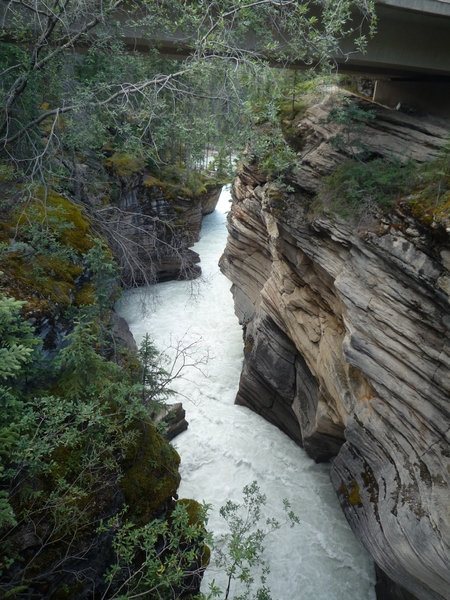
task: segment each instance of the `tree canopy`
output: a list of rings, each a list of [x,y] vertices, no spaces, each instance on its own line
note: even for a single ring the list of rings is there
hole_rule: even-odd
[[[33,176],[46,156],[54,155],[60,146],[78,148],[84,144],[91,145],[109,131],[115,130],[144,148],[146,154],[158,159],[165,140],[179,121],[192,132],[189,110],[193,97],[226,104],[225,115],[233,101],[237,103],[236,65],[247,65],[255,73],[256,65],[298,63],[314,68],[329,65],[340,53],[340,40],[350,35],[354,36],[355,50],[361,50],[375,26],[374,4],[368,0],[312,0],[308,2],[289,0],[194,0],[108,0],[55,0],[49,3],[44,0],[2,0],[1,9],[0,52],[2,67],[0,97],[0,147],[3,155],[24,166],[31,160]],[[167,61],[159,54],[167,45],[169,39],[176,54],[178,48],[189,54],[183,60]],[[203,107],[197,114],[217,116],[217,107],[205,113]],[[142,55],[130,46],[130,41],[135,40]]]

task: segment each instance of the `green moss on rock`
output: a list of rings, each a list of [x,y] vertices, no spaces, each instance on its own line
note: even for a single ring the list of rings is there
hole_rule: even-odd
[[[0,216],[0,241],[4,242],[5,248],[3,252],[1,284],[10,296],[27,301],[24,311],[25,316],[32,317],[40,315],[53,316],[62,308],[66,308],[72,304],[77,290],[77,282],[83,271],[81,263],[82,257],[93,245],[89,220],[79,206],[55,191],[46,191],[41,187],[36,189],[26,202],[15,201]],[[88,304],[88,290],[84,291],[78,305]],[[19,185],[14,187],[14,194],[20,198],[24,194]]]
[[[189,525],[201,524],[202,507],[200,503],[194,499],[182,498],[177,501],[177,503],[185,508],[188,517],[188,521]]]
[[[112,156],[105,161],[105,165],[118,175],[121,178],[130,176],[138,173],[142,171],[144,167],[144,161],[139,157],[134,156],[124,152],[115,152]]]
[[[166,187],[164,183],[159,179],[150,175],[146,174],[144,177],[143,183],[145,188],[150,189],[156,186],[157,187],[161,188],[162,192],[166,191]]]
[[[74,299],[74,304],[79,307],[91,305],[95,303],[95,289],[94,285],[90,282],[88,282],[81,287],[75,294]]]
[[[362,507],[362,503],[360,493],[360,489],[358,484],[355,480],[351,480],[348,488],[343,482],[340,487],[339,492],[341,493],[348,503],[354,506]]]
[[[180,479],[178,470],[180,458],[175,449],[158,433],[154,424],[149,421],[139,421],[132,425],[141,433],[132,451],[128,453],[122,464],[124,475],[119,484],[121,490],[129,507],[130,515],[137,523],[147,523],[155,513],[164,509],[176,494]]]

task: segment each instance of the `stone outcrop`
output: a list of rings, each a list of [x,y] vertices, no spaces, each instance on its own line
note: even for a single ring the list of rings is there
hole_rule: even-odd
[[[189,248],[198,240],[203,216],[214,211],[222,188],[213,181],[205,183],[203,190],[197,195],[182,187],[179,191],[170,191],[163,182],[146,173],[144,168],[138,164],[126,169],[118,159],[111,157],[109,171],[120,191],[118,203],[102,210],[109,214],[110,227],[113,234],[109,240],[113,250],[122,267],[121,277],[127,286],[132,287],[145,284],[177,279],[194,279],[201,275],[199,255]]]
[[[236,402],[249,406],[284,430],[318,461],[334,458],[331,479],[350,525],[383,572],[378,588],[380,598],[450,600],[450,343],[450,236],[445,220],[435,227],[416,222],[404,201],[388,212],[348,220],[311,208],[322,179],[352,154],[351,143],[346,151],[327,143],[337,132],[335,124],[326,121],[330,104],[313,106],[299,125],[302,149],[300,160],[289,181],[295,192],[281,192],[253,167],[245,165],[235,180],[227,246],[220,268],[233,283],[236,312],[243,327],[245,360]],[[448,131],[438,123],[371,106],[377,115],[359,134],[364,144],[375,156],[408,155],[421,163],[435,157],[444,144]]]
[[[186,412],[181,402],[165,406],[153,419],[154,423],[164,425],[162,435],[167,441],[170,441],[183,432],[187,430],[188,426],[188,423],[185,418]]]

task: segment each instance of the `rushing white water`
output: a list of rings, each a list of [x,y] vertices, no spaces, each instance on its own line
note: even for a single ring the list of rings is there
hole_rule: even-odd
[[[234,314],[229,281],[220,273],[217,264],[226,242],[225,214],[229,207],[229,192],[223,192],[216,211],[204,219],[201,240],[194,248],[200,255],[205,281],[201,282],[196,294],[192,295],[192,285],[184,282],[166,282],[145,290],[129,291],[119,307],[120,314],[126,318],[138,343],[148,331],[161,351],[182,337],[185,345],[202,338],[198,344],[199,358],[207,347],[211,355],[207,365],[200,370],[192,367],[173,387],[191,400],[183,399],[190,428],[173,441],[182,458],[180,496],[193,498],[212,504],[209,528],[217,534],[225,532],[225,526],[217,511],[227,500],[240,501],[243,487],[256,479],[267,498],[266,514],[283,521],[282,499],[287,498],[302,522],[294,528],[285,527],[266,538],[266,551],[271,570],[268,581],[274,600],[374,600],[374,574],[371,559],[355,538],[344,518],[329,479],[329,466],[316,464],[283,433],[246,408],[234,405],[242,363],[242,333]],[[158,301],[150,301],[151,310],[145,315],[142,311],[142,296],[154,297],[156,289]],[[213,577],[220,583],[221,574],[207,570],[204,585]]]

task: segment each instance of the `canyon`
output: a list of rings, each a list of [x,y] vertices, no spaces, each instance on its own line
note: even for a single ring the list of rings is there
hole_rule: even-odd
[[[229,238],[219,266],[231,281],[236,313],[243,328],[245,358],[236,403],[250,407],[283,430],[318,462],[332,460],[331,479],[348,522],[359,540],[372,555],[378,568],[378,599],[448,600],[450,596],[450,516],[448,510],[450,471],[450,341],[450,224],[445,210],[439,214],[414,212],[413,192],[385,210],[369,204],[360,212],[344,216],[331,209],[322,191],[324,178],[355,155],[355,138],[350,138],[344,148],[332,143],[344,128],[328,118],[336,100],[329,96],[311,107],[295,126],[299,149],[298,160],[287,179],[288,186],[279,186],[250,159],[241,166],[233,187],[233,202],[228,221]],[[359,108],[373,112],[374,118],[358,129],[358,142],[375,157],[398,157],[424,163],[440,155],[448,137],[448,123],[422,115],[402,113],[356,98]]]

